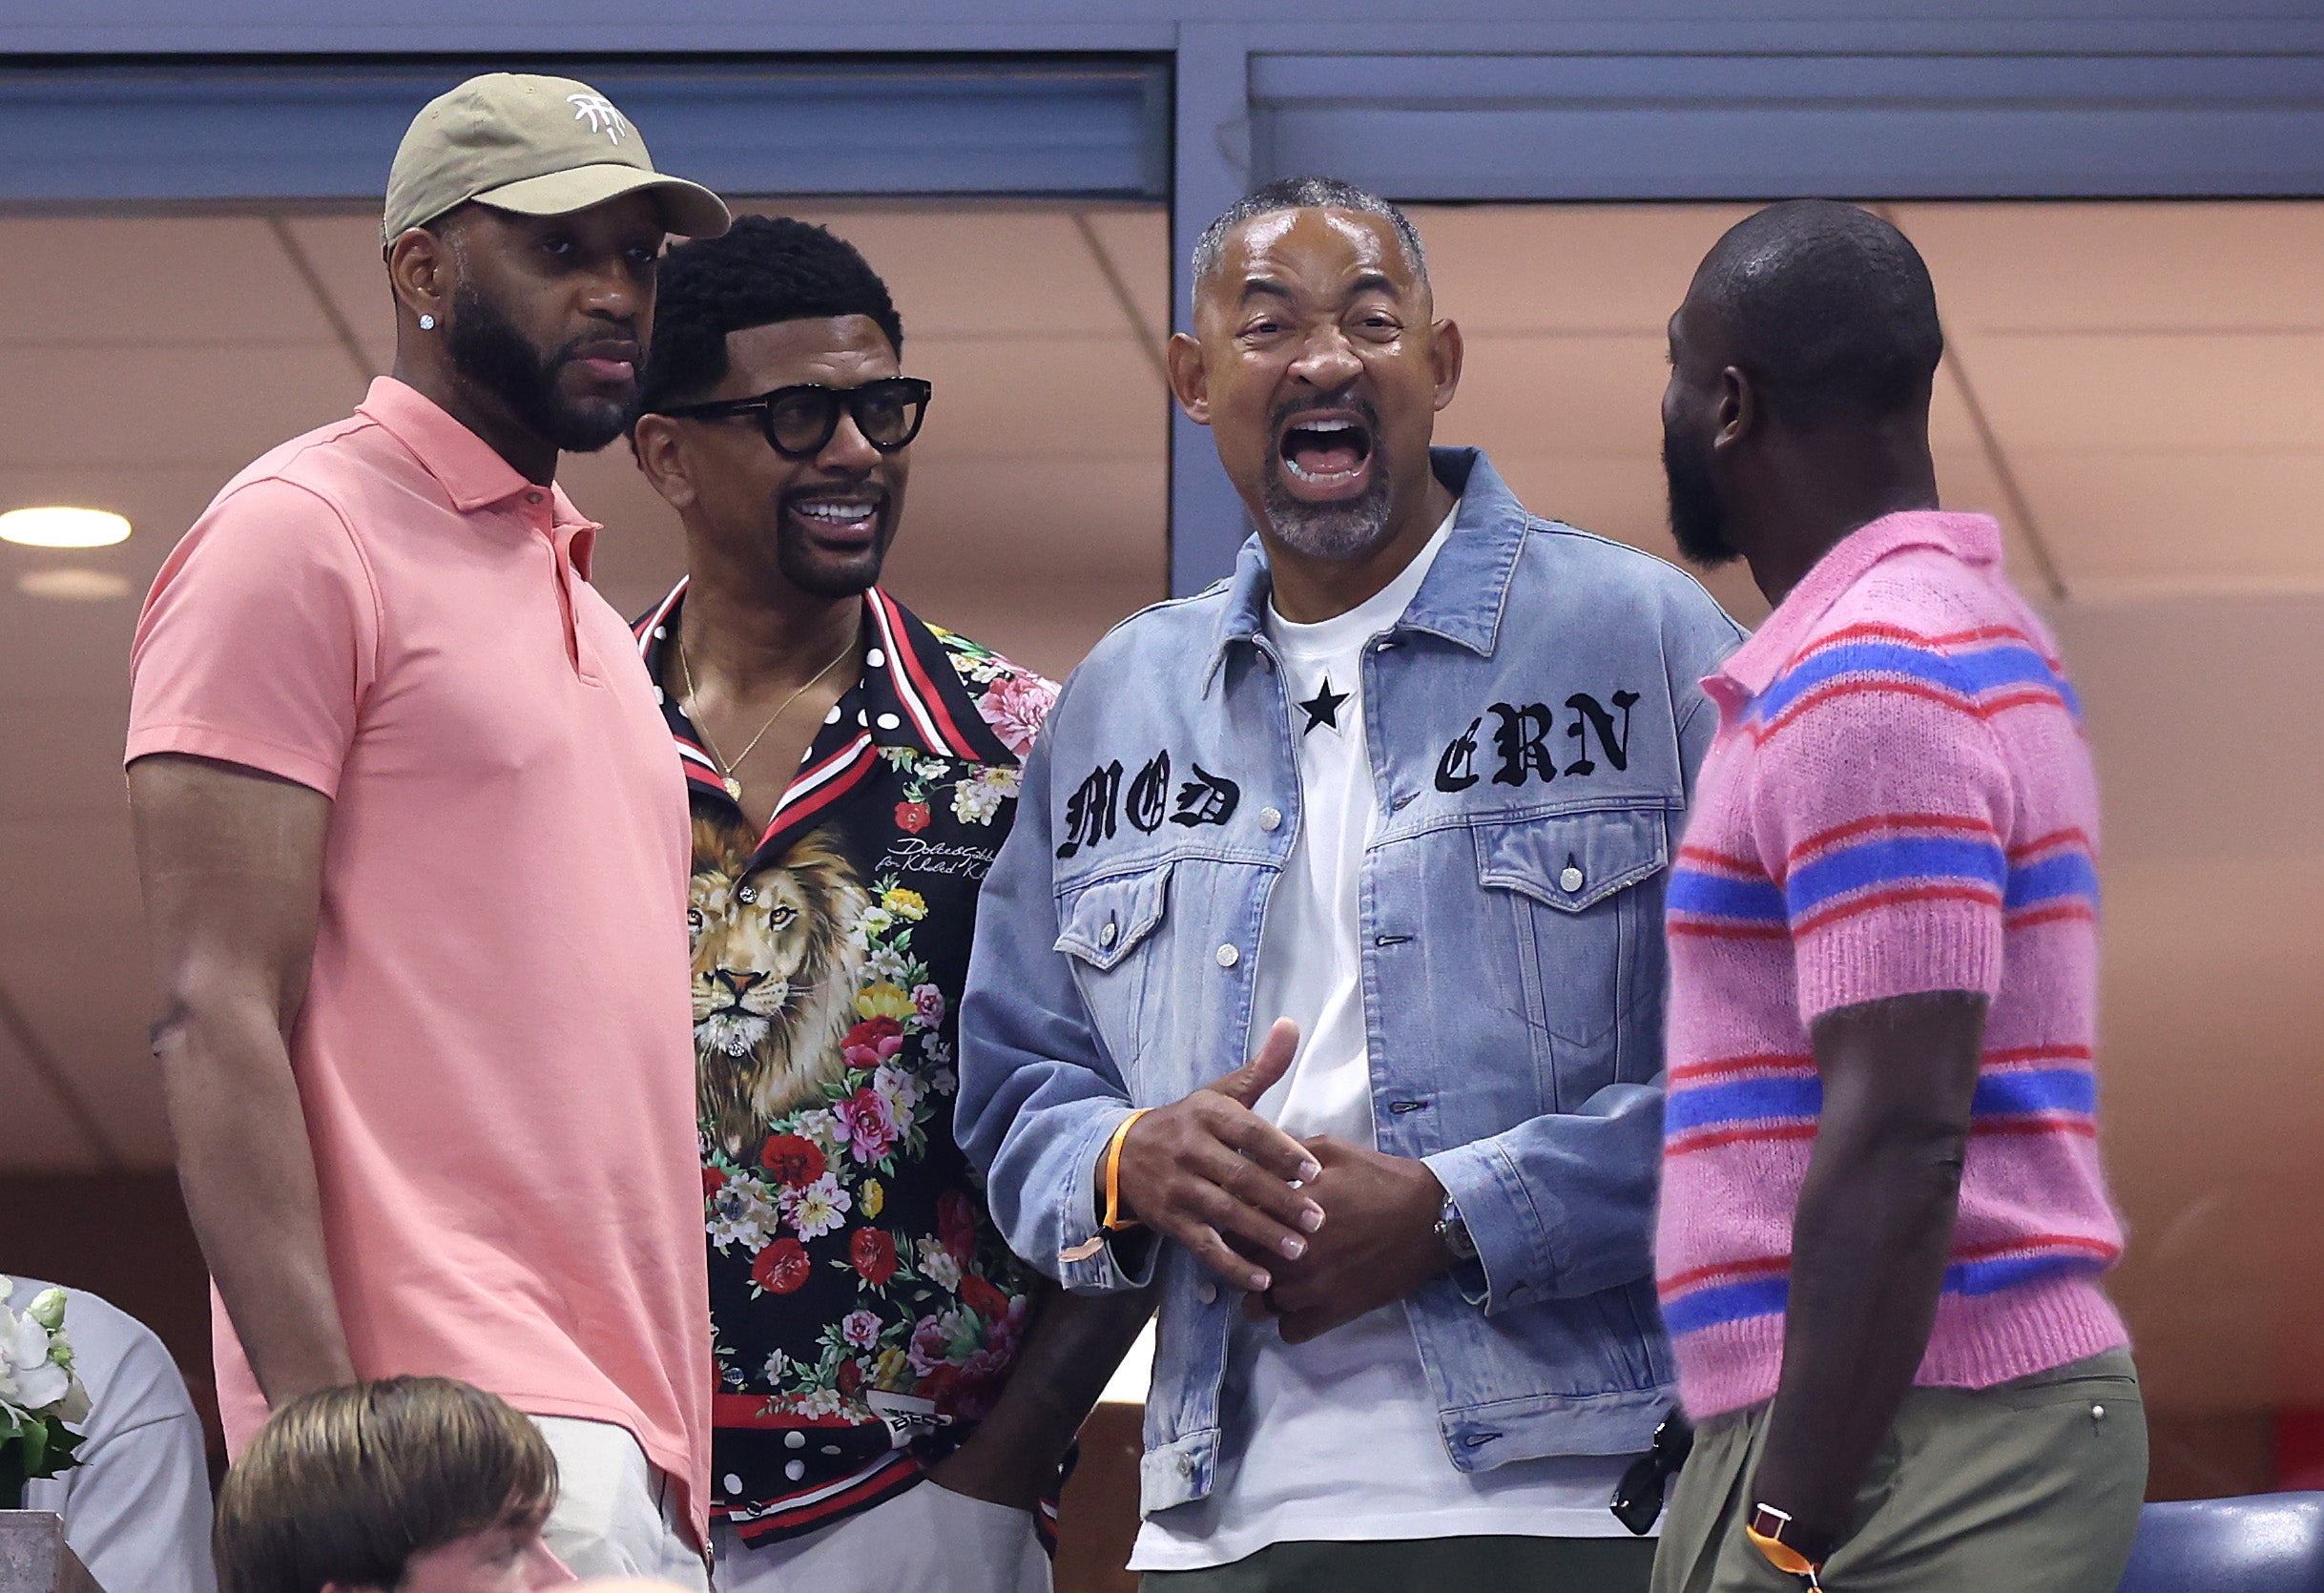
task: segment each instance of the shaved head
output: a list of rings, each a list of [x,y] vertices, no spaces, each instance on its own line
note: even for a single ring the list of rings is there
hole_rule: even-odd
[[[1691,329],[1753,383],[1773,419],[1797,431],[1814,431],[1836,421],[1885,419],[1926,404],[1943,346],[1933,285],[1918,250],[1893,224],[1857,206],[1810,198],[1775,204],[1754,214],[1725,233],[1700,265],[1688,298],[1690,318],[1699,309],[1704,324]]]

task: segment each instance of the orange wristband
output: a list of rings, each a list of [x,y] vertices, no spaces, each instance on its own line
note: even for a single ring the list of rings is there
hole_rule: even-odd
[[[1746,1523],[1746,1538],[1775,1569],[1803,1579],[1809,1588],[1817,1589],[1822,1586],[1820,1580],[1821,1565],[1809,1560],[1796,1549],[1776,1538],[1766,1535]]]
[[[1130,1128],[1152,1108],[1141,1108],[1132,1111],[1118,1124],[1109,1141],[1104,1160],[1105,1202],[1102,1226],[1107,1231],[1119,1231],[1142,1226],[1138,1218],[1123,1214],[1119,1188],[1119,1164],[1122,1144]]]

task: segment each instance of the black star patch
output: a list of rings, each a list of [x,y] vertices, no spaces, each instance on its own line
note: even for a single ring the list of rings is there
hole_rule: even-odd
[[[1302,735],[1320,726],[1338,730],[1337,715],[1338,710],[1348,699],[1347,693],[1335,693],[1327,675],[1315,698],[1297,704],[1309,717],[1301,732]]]

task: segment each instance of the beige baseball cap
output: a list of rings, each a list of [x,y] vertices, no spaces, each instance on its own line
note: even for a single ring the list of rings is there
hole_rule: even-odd
[[[720,198],[698,184],[657,174],[636,127],[602,94],[580,81],[542,75],[490,73],[472,78],[423,107],[399,145],[388,181],[382,229],[385,242],[470,200],[521,215],[568,215],[633,192],[651,192],[660,201],[669,232],[692,238],[716,237],[726,231],[732,218]]]

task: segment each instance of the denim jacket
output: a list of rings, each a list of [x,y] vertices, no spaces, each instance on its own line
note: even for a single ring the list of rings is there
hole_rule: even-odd
[[[1716,713],[1698,688],[1743,634],[1696,583],[1650,555],[1529,516],[1477,450],[1433,449],[1432,465],[1462,500],[1455,528],[1401,620],[1364,652],[1361,703],[1380,813],[1360,881],[1362,975],[1378,1149],[1425,1160],[1461,1210],[1482,1268],[1433,1281],[1405,1303],[1451,1461],[1469,1472],[1542,1456],[1637,1452],[1670,1402],[1673,1373],[1651,1286],[1651,1232],[1661,1141],[1664,880]],[[1026,766],[1018,823],[986,880],[962,1021],[957,1130],[1011,1245],[1073,1291],[1104,1293],[1161,1280],[1160,1325],[1140,1490],[1146,1513],[1205,1496],[1214,1484],[1232,1297],[1180,1246],[1123,1235],[1098,1248],[1095,1169],[1107,1140],[1130,1107],[1167,1105],[1242,1065],[1274,1013],[1253,1013],[1253,983],[1270,894],[1302,828],[1291,704],[1263,629],[1270,577],[1255,538],[1229,582],[1137,614],[1105,638],[1069,680]]]

